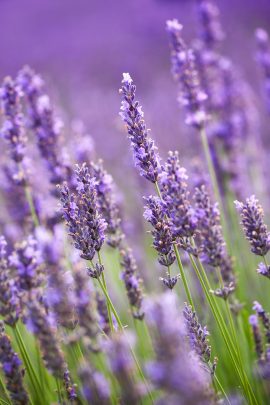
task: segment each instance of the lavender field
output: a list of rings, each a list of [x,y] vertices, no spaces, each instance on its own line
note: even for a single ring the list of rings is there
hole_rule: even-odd
[[[0,2],[1,50],[0,126],[0,404],[178,405],[241,404],[270,404],[270,230],[269,136],[270,110],[270,5],[269,1],[160,0],[116,1],[112,4],[97,0],[53,1],[14,0]]]

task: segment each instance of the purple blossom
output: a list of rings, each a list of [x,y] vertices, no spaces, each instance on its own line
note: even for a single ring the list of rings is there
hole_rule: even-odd
[[[130,349],[130,344],[128,339],[131,339],[132,336],[128,335],[125,333],[114,334],[110,341],[106,341],[106,345],[105,349],[108,356],[110,367],[113,374],[117,379],[121,388],[121,403],[125,404],[136,405],[140,402],[142,392],[138,384],[134,380],[135,371],[134,368],[134,362],[131,356]]]
[[[220,22],[220,12],[218,8],[215,3],[208,0],[198,0],[198,13],[200,21],[200,37],[202,41],[207,47],[211,49],[217,47],[222,40],[223,40],[225,36]]]
[[[257,271],[257,273],[262,275],[268,278],[270,278],[270,266],[267,265],[263,263],[259,263]]]
[[[160,159],[154,142],[148,135],[149,130],[147,130],[144,120],[144,114],[138,101],[135,100],[136,87],[133,83],[133,81],[128,73],[124,73],[120,93],[122,96],[121,110],[120,115],[123,120],[126,124],[134,155],[135,164],[138,168],[141,175],[153,183],[157,181],[160,169]]]
[[[7,243],[4,236],[0,236],[0,313],[4,320],[6,324],[13,326],[17,321],[19,317],[21,310],[19,301],[19,297],[18,286],[10,271],[7,260],[7,253],[6,251]]]
[[[251,247],[251,251],[255,254],[261,256],[265,256],[270,248],[270,236],[266,226],[264,222],[264,214],[263,209],[259,202],[253,194],[251,197],[247,198],[245,202],[235,201],[235,205],[240,214],[241,220],[241,224],[243,228],[246,238],[250,243]]]
[[[209,333],[206,327],[202,327],[198,320],[198,318],[195,311],[193,311],[191,306],[185,304],[183,312],[190,341],[191,348],[195,351],[202,360],[207,363],[210,361],[211,355],[211,347],[208,339]]]
[[[99,252],[103,244],[105,237],[106,224],[104,220],[100,215],[98,209],[96,186],[95,178],[92,178],[85,163],[81,166],[76,166],[77,185],[77,189],[76,193],[71,193],[66,183],[65,182],[61,188],[61,197],[62,209],[66,223],[73,241],[75,248],[81,251],[81,257],[86,260],[92,260],[96,252]]]
[[[9,264],[12,269],[16,271],[18,278],[18,284],[19,288],[28,292],[35,288],[39,287],[41,283],[42,279],[41,266],[42,261],[41,256],[36,239],[31,235],[27,239],[22,242],[15,245],[15,249],[9,257]]]
[[[156,359],[147,365],[148,374],[154,385],[165,393],[162,403],[185,404],[212,404],[212,395],[210,387],[210,376],[205,369],[201,367],[199,358],[195,352],[191,350],[186,339],[187,332],[185,324],[178,307],[175,293],[168,292],[154,300],[149,300],[146,309],[146,320],[153,331],[154,341],[154,348],[156,355]]]
[[[36,337],[40,345],[41,349],[42,356],[45,364],[49,371],[56,377],[62,378],[64,374],[66,368],[63,354],[60,345],[57,334],[57,330],[53,323],[51,318],[46,312],[44,307],[39,302],[35,294],[28,298],[27,307],[26,324],[30,330]]]
[[[266,99],[267,107],[270,112],[270,44],[269,37],[267,31],[261,28],[259,28],[255,31],[255,35],[257,44],[257,61],[260,68],[262,72],[263,78],[263,82]]]
[[[77,395],[77,388],[76,384],[73,384],[71,379],[69,370],[67,369],[66,369],[63,377],[65,388],[67,395],[68,399],[71,403],[76,403]]]
[[[2,321],[0,324],[0,362],[2,366],[5,377],[6,383],[6,387],[10,395],[13,404],[18,405],[25,405],[29,403],[28,395],[23,385],[23,370],[21,367],[22,363],[17,354],[13,351],[10,339],[6,333]]]
[[[89,363],[85,363],[80,366],[78,373],[82,384],[82,392],[84,396],[88,403],[95,405],[108,405],[111,403],[110,398],[110,389],[109,384],[106,379],[103,375],[97,371],[93,370]]]
[[[200,128],[204,126],[207,120],[207,115],[205,111],[204,104],[207,97],[205,93],[201,88],[198,73],[196,69],[194,55],[192,50],[188,49],[182,37],[182,25],[175,19],[173,20],[168,20],[166,26],[169,37],[171,52],[171,57],[172,73],[175,80],[178,84],[180,90],[179,103],[187,109],[186,124]]]
[[[103,167],[103,163],[101,159],[97,163],[91,162],[89,166],[89,170],[92,176],[96,181],[96,187],[98,208],[100,213],[106,222],[107,225],[106,230],[106,234],[108,235],[107,242],[110,246],[115,247],[119,246],[123,237],[121,226],[120,207],[116,197],[115,185],[111,176],[106,171]]]
[[[121,261],[121,265],[123,269],[122,278],[125,284],[126,289],[128,298],[132,309],[132,314],[134,318],[142,320],[144,316],[144,313],[141,308],[142,304],[143,296],[141,287],[142,281],[138,274],[138,270],[136,262],[131,250],[132,249],[126,248],[122,248],[120,251]]]
[[[178,152],[169,152],[167,160],[164,166],[164,169],[160,177],[162,198],[163,198],[165,211],[168,218],[169,225],[174,239],[179,238],[188,238],[194,235],[196,229],[197,219],[194,209],[192,208],[188,198],[189,194],[187,187],[187,179],[186,170],[180,166],[179,157]]]
[[[23,124],[23,118],[21,110],[21,99],[22,95],[18,87],[14,81],[8,76],[4,81],[1,88],[0,93],[1,106],[4,114],[4,120],[3,125],[1,131],[2,136],[6,139],[9,144],[10,148],[11,157],[16,163],[20,163],[23,159],[25,154],[25,146],[27,140],[24,129]]]

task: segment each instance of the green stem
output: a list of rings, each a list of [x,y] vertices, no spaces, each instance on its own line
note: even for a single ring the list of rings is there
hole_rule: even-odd
[[[63,400],[61,390],[60,381],[59,383],[59,378],[57,377],[55,377],[56,387],[58,398],[59,404],[63,404]]]
[[[112,312],[114,314],[117,324],[124,334],[125,333],[124,328],[115,308],[112,302],[108,293],[100,279],[98,277],[98,282],[111,308]],[[142,370],[135,354],[129,342],[129,347],[133,358],[138,370],[139,374],[142,379],[143,380],[148,392],[151,402],[154,403],[154,402],[151,391],[146,380]]]
[[[107,308],[109,320],[109,323],[111,331],[112,333],[114,330],[113,322],[112,318],[110,305],[109,304],[107,299]],[[102,282],[106,291],[108,292],[105,276],[103,271],[101,274]],[[98,258],[98,259],[100,266],[102,266],[102,262],[100,253],[99,251],[97,252]]]
[[[39,397],[39,393],[43,392],[42,391],[42,388],[40,384],[34,369],[30,358],[29,357],[25,346],[21,335],[17,323],[13,328],[14,335],[24,362],[27,370],[28,370],[28,374],[32,385],[34,389],[37,400]]]
[[[180,256],[177,246],[174,243],[174,250],[176,257],[180,273],[181,277],[187,297],[188,300],[190,305],[191,305],[193,311],[195,311],[195,308],[190,291],[187,281],[184,271]]]
[[[6,388],[6,386],[3,382],[1,375],[0,377],[0,386],[2,390],[6,397],[7,402],[8,400],[9,405],[11,404],[11,403],[8,392]]]
[[[35,209],[33,200],[29,186],[25,186],[24,191],[25,189],[25,193],[26,199],[28,203],[30,210],[34,225],[36,226],[34,227],[38,227],[40,224],[37,214]]]

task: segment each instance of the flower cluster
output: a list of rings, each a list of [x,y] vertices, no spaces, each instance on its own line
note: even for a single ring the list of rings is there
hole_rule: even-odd
[[[181,90],[179,101],[188,111],[186,121],[187,124],[200,128],[204,126],[207,120],[207,115],[204,108],[204,103],[207,97],[204,91],[201,89],[199,79],[198,73],[196,69],[194,55],[192,50],[188,49],[182,37],[182,26],[176,19],[167,21],[167,30],[169,37],[171,52],[172,73]]]
[[[247,198],[245,202],[235,201],[236,207],[240,214],[241,220],[241,224],[243,228],[246,238],[250,243],[251,247],[251,251],[255,254],[261,256],[265,256],[270,248],[270,236],[266,226],[264,222],[264,214],[263,209],[258,200],[253,194],[251,197]]]
[[[129,137],[131,141],[136,166],[138,167],[141,175],[153,183],[157,181],[160,169],[160,160],[153,140],[149,137],[144,120],[144,114],[140,105],[135,99],[136,86],[133,84],[133,80],[127,72],[123,74],[122,86],[120,90],[122,97],[122,102],[120,115],[126,124]]]
[[[104,220],[100,215],[97,206],[97,200],[96,183],[95,178],[91,177],[88,167],[84,164],[81,166],[77,166],[76,170],[77,182],[77,193],[71,193],[66,182],[61,188],[61,200],[63,213],[71,236],[73,240],[75,248],[81,251],[81,257],[86,260],[92,260],[96,252],[99,252],[104,241],[105,237],[104,232],[106,228],[106,224]]]

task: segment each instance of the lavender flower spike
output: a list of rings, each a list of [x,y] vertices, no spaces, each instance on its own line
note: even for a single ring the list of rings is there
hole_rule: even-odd
[[[265,264],[265,263],[260,262],[258,266],[257,273],[270,279],[270,266]]]
[[[189,237],[193,236],[196,228],[197,220],[194,209],[192,208],[188,199],[189,193],[187,189],[187,179],[186,170],[180,166],[179,157],[178,152],[169,152],[166,163],[160,177],[161,181],[161,191],[165,209],[167,215],[173,238],[184,237]]]
[[[12,404],[17,405],[25,405],[29,403],[28,395],[23,385],[23,370],[21,366],[22,363],[17,354],[13,350],[11,345],[10,338],[6,335],[2,321],[0,323],[0,361],[6,381],[6,386],[12,400]]]
[[[136,87],[133,83],[133,81],[128,73],[124,73],[120,93],[122,96],[121,110],[120,115],[123,120],[126,124],[134,155],[135,164],[138,168],[141,175],[153,183],[157,182],[160,168],[160,159],[154,142],[148,135],[149,130],[147,130],[144,120],[144,114],[138,101],[135,100]]]
[[[154,341],[154,349],[156,353],[156,359],[147,366],[148,374],[154,385],[165,393],[165,397],[161,399],[161,404],[213,404],[213,393],[210,387],[211,380],[210,375],[201,365],[198,355],[192,350],[190,350],[189,344],[186,338],[187,333],[185,323],[178,308],[176,296],[174,293],[168,292],[154,300],[149,300],[146,306],[146,320],[153,331]]]
[[[179,84],[180,92],[179,103],[187,109],[187,113],[186,124],[201,128],[205,124],[207,117],[204,106],[204,102],[207,97],[204,91],[201,89],[199,79],[198,73],[195,66],[195,59],[192,50],[188,49],[182,37],[182,25],[175,19],[173,20],[168,20],[166,25],[169,36],[169,39],[171,51],[171,55],[172,73],[177,83]]]
[[[22,95],[18,87],[13,80],[8,76],[4,81],[1,88],[0,95],[1,105],[3,112],[4,116],[4,120],[2,128],[1,133],[5,139],[9,142],[10,146],[11,157],[17,164],[23,160],[25,152],[25,144],[27,139],[23,127],[23,120],[20,103],[21,95]]]
[[[216,4],[208,0],[198,0],[198,12],[201,24],[200,25],[201,31],[200,36],[204,44],[206,45],[208,49],[212,49],[216,48],[219,43],[224,39],[224,33],[220,21],[220,12]]]
[[[255,254],[261,256],[265,256],[270,248],[270,235],[264,222],[264,212],[262,207],[259,202],[253,194],[251,197],[247,198],[245,202],[235,201],[236,209],[239,211],[241,219],[241,224],[243,228],[246,238],[250,243],[251,247],[251,251]]]
[[[75,248],[81,251],[81,257],[86,260],[92,260],[96,252],[98,252],[101,248],[105,238],[104,232],[106,228],[106,224],[104,220],[100,215],[97,207],[96,181],[91,176],[85,163],[81,166],[76,166],[77,184],[77,190],[75,194],[71,193],[66,183],[65,182],[61,188],[61,200],[64,217],[71,236],[73,240]]]
[[[264,29],[260,28],[258,28],[255,33],[258,51],[257,49],[257,61],[260,66],[261,69],[263,74],[264,87],[267,105],[268,110],[270,113],[270,42],[268,34]]]
[[[82,384],[82,392],[87,402],[87,403],[95,405],[107,405],[111,404],[110,397],[110,388],[108,383],[103,374],[93,370],[89,363],[85,363],[80,366],[78,373]]]

